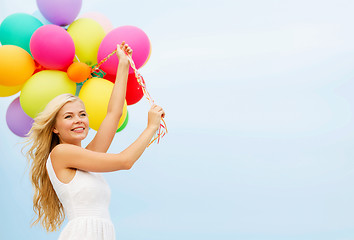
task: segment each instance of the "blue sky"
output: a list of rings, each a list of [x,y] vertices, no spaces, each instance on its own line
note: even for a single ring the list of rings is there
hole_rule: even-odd
[[[169,133],[160,144],[148,148],[132,170],[104,174],[112,189],[111,214],[119,240],[151,239],[296,240],[354,240],[354,174],[353,149],[354,65],[353,2],[348,0],[326,1],[309,0],[237,1],[131,1],[127,2],[84,0],[81,13],[98,11],[110,18],[114,26],[133,25],[143,29],[152,41],[152,52],[150,60],[141,70],[150,93],[165,110]],[[5,115],[7,107],[16,96],[0,98],[0,181],[2,185],[0,239],[56,239],[59,233],[46,234],[40,227],[29,228],[32,215],[32,198],[26,161],[20,152],[22,139],[13,135],[6,126]],[[138,104],[128,107],[129,122],[125,130],[117,135],[108,152],[116,153],[129,146],[145,127],[149,105],[143,98]],[[37,8],[35,1],[14,0],[1,3],[0,20],[15,12],[33,13]],[[93,130],[88,137],[87,142],[94,136]]]

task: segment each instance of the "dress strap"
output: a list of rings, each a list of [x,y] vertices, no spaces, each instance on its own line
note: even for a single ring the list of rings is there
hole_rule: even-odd
[[[61,185],[63,184],[57,177],[54,170],[50,156],[49,156],[47,160],[46,166],[49,177],[53,184],[54,181],[57,184]]]

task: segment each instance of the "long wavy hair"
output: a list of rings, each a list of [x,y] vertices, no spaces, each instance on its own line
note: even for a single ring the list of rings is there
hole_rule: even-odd
[[[41,222],[41,225],[49,232],[55,231],[59,229],[65,218],[65,213],[62,205],[58,198],[49,178],[46,168],[46,163],[50,153],[54,147],[60,143],[58,135],[53,132],[56,121],[57,115],[60,110],[66,103],[76,101],[81,101],[81,99],[71,94],[63,94],[56,97],[49,102],[45,108],[35,119],[32,127],[25,142],[27,144],[23,147],[30,146],[26,156],[31,165],[30,170],[30,178],[34,189],[33,204],[33,209],[36,215],[31,225],[32,226]]]

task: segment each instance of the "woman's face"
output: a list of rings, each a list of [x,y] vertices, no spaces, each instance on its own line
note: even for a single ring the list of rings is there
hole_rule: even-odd
[[[60,142],[61,143],[73,144],[76,145],[81,146],[81,141],[86,138],[89,128],[89,123],[86,111],[85,112],[85,107],[82,102],[78,101],[72,101],[74,102],[69,102],[64,105],[58,113],[53,131],[55,133],[59,136]]]

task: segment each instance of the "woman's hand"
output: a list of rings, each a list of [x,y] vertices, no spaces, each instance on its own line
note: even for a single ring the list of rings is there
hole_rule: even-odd
[[[158,106],[154,104],[151,108],[148,113],[148,128],[152,128],[157,131],[159,129],[160,125],[161,118],[163,118],[165,117],[165,113],[162,107]]]
[[[117,45],[117,51],[116,53],[119,61],[125,60],[129,61],[128,60],[127,54],[129,56],[131,56],[133,51],[132,50],[128,45],[128,44],[124,43],[126,42],[124,41],[119,45]]]

